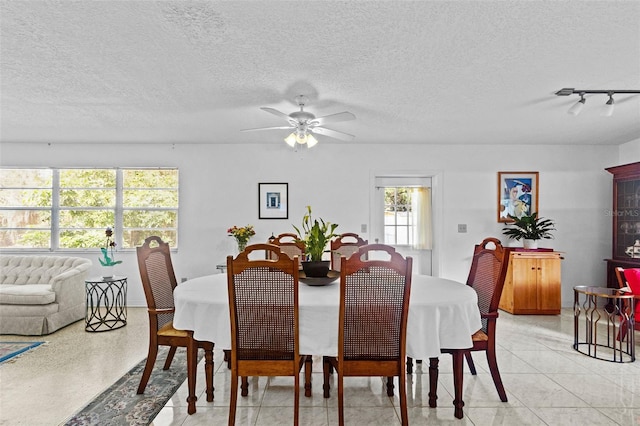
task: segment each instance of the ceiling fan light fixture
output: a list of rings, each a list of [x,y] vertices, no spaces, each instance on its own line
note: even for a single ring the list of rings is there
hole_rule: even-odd
[[[312,134],[308,134],[307,137],[307,144],[308,148],[312,148],[314,146],[318,143],[318,141]]]
[[[307,138],[308,138],[306,133],[298,132],[296,132],[295,136],[297,143],[302,144],[306,144],[307,142]]]
[[[294,132],[290,134],[283,140],[291,147],[294,147],[297,141],[295,132]]]

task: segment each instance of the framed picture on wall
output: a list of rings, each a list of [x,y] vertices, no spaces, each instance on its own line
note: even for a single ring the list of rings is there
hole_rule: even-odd
[[[259,183],[259,219],[288,219],[288,183]]]
[[[509,216],[520,217],[531,214],[538,211],[538,172],[498,172],[498,195],[497,218],[498,222],[512,222]]]

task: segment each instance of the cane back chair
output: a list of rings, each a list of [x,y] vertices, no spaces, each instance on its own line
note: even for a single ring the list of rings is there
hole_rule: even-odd
[[[482,328],[472,335],[473,346],[468,349],[452,349],[442,348],[441,352],[451,354],[453,359],[454,389],[454,416],[462,419],[464,402],[462,397],[464,357],[466,359],[472,374],[476,376],[476,369],[471,355],[471,351],[485,351],[492,378],[501,401],[507,402],[507,398],[498,368],[495,349],[496,327],[496,321],[498,317],[498,307],[507,271],[509,253],[509,249],[503,247],[499,240],[495,238],[486,238],[479,244],[475,246],[471,267],[467,282],[478,294],[478,306],[481,314]],[[430,358],[429,377],[430,381],[429,406],[436,407],[438,371],[438,358]]]
[[[195,378],[198,348],[204,349],[205,357],[206,393],[208,402],[213,401],[213,352],[214,344],[210,342],[202,342],[194,340],[191,331],[178,330],[173,327],[174,305],[173,292],[177,284],[171,258],[169,245],[156,235],[146,238],[142,246],[137,247],[137,258],[142,283],[148,308],[150,331],[148,355],[143,373],[137,391],[138,395],[144,392],[157,356],[159,346],[166,346],[170,348],[163,367],[164,371],[169,369],[178,347],[185,347],[187,352],[189,398],[187,398],[189,415],[196,411]]]
[[[292,259],[297,255],[299,264],[297,268],[301,269],[301,262],[305,260],[305,244],[298,240],[298,236],[293,233],[282,233],[277,236],[269,238],[268,244],[269,243],[280,247],[281,251]]]
[[[234,259],[232,256],[227,257],[228,290],[232,341],[231,348],[231,392],[229,416],[229,425],[234,425],[237,403],[238,377],[257,376],[294,376],[294,424],[298,425],[299,403],[299,374],[304,364],[310,361],[309,356],[299,354],[298,299],[298,257],[289,258],[278,246],[267,244],[256,244],[249,246]],[[255,251],[265,251],[265,256],[259,259],[250,259],[250,254]],[[306,369],[306,375],[310,376],[310,369]],[[310,383],[310,377],[306,377],[306,381]]]
[[[403,258],[393,247],[381,244],[360,246],[358,251],[347,258],[343,256],[341,261],[339,327],[338,357],[323,357],[324,397],[328,398],[330,393],[329,374],[332,369],[337,371],[339,424],[344,425],[344,412],[343,383],[344,377],[357,376],[381,376],[389,378],[398,375],[402,425],[408,425],[408,417],[406,387],[406,376],[404,369],[406,350],[406,329],[411,285],[412,257]],[[385,252],[386,260],[370,260],[372,252]],[[387,394],[393,397],[393,382],[387,379]]]
[[[352,233],[343,233],[330,242],[331,258],[331,270],[340,271],[340,260],[342,256],[349,257],[354,253],[357,252],[359,247],[368,244],[368,241],[361,238],[358,234]]]

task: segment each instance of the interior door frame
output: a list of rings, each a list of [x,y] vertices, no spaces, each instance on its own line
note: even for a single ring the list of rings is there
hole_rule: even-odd
[[[369,213],[369,241],[373,243],[377,237],[382,242],[383,236],[377,234],[379,227],[374,213],[377,211],[376,198],[376,177],[388,177],[409,178],[422,177],[431,179],[432,216],[433,220],[432,226],[433,230],[432,265],[432,276],[436,277],[440,277],[441,265],[440,247],[442,246],[443,236],[443,172],[438,170],[372,170],[370,173],[370,187],[369,200],[370,204]]]

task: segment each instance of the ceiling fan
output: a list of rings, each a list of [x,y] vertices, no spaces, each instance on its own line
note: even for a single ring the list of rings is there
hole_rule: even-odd
[[[308,98],[302,94],[295,97],[295,101],[301,110],[286,114],[271,107],[261,107],[262,110],[283,118],[288,121],[288,126],[281,126],[246,129],[241,131],[255,131],[285,129],[293,129],[293,132],[285,138],[285,142],[293,148],[297,143],[302,145],[306,144],[310,148],[318,142],[313,133],[319,134],[341,140],[350,141],[356,137],[353,135],[323,127],[327,123],[353,120],[356,118],[354,114],[346,111],[321,117],[317,117],[308,111],[304,111],[304,107],[308,102]]]

